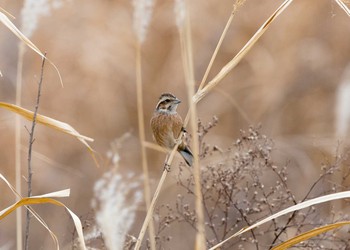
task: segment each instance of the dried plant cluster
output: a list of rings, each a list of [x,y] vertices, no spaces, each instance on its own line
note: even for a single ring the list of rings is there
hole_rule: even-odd
[[[0,20],[10,32],[11,37],[3,33],[0,49],[5,59],[0,66],[0,107],[18,115],[14,123],[12,114],[1,113],[0,125],[1,165],[0,177],[13,192],[4,193],[1,200],[3,208],[9,199],[29,202],[15,205],[17,216],[2,220],[5,216],[0,214],[0,249],[52,249],[59,246],[64,249],[210,249],[269,249],[315,228],[338,222],[342,227],[304,241],[292,247],[303,249],[349,249],[348,196],[350,171],[347,154],[341,149],[334,154],[333,148],[340,137],[347,146],[350,121],[350,78],[348,62],[349,36],[344,32],[350,13],[346,0],[305,1],[285,0],[280,2],[235,0],[219,4],[215,1],[162,1],[144,0],[122,1],[92,1],[87,4],[82,1],[46,0],[26,0],[22,2],[10,1],[0,6]],[[160,173],[159,153],[152,144],[148,121],[154,107],[154,100],[162,92],[177,92],[188,109],[187,117],[183,115],[186,128],[193,135],[186,138],[195,156],[194,168],[171,164],[176,150],[166,160],[172,168],[170,175],[165,170],[154,193],[153,177]],[[43,57],[48,50],[50,70],[56,70],[58,76],[47,71],[39,113],[31,111],[36,96],[38,108],[40,94],[32,84],[38,61],[31,50]],[[28,212],[27,227],[23,229],[21,205],[49,203],[64,207],[73,219],[76,232],[67,231],[67,224],[59,214],[38,206],[38,212],[32,209]],[[335,202],[331,200],[269,220],[269,216],[327,194],[348,193]],[[40,129],[42,124],[75,137],[83,143],[91,154],[97,166],[101,159],[102,168],[95,168],[89,154],[61,135]],[[111,139],[128,131],[131,139],[119,141],[109,154],[111,164],[105,162],[93,152],[106,152]],[[213,113],[224,119],[218,134],[208,140],[207,134],[219,123],[216,117],[207,125],[196,119],[210,119]],[[52,189],[60,189],[63,184],[72,190],[70,209],[55,199],[69,196],[69,189],[48,193]],[[239,133],[239,129],[260,121],[274,141],[263,135],[260,128],[252,127]],[[28,154],[25,149],[28,144],[26,129],[31,127],[21,118],[27,118],[32,124]],[[29,232],[30,212],[45,230],[38,230],[34,222]],[[83,236],[81,223],[75,213],[86,217]],[[25,178],[23,161],[28,158],[28,174]],[[222,150],[222,145],[237,137],[230,147]],[[237,236],[236,232],[247,226],[253,228]],[[29,199],[22,198],[26,181]],[[64,74],[64,88],[54,83],[63,82],[60,72]],[[207,144],[215,138],[220,146]],[[2,6],[19,18],[13,19]],[[320,152],[324,155],[325,163],[320,164]],[[34,137],[34,123],[40,124]],[[91,137],[83,136],[69,124]],[[88,143],[96,139],[93,150]],[[31,182],[32,163],[35,182]],[[268,222],[255,227],[263,219]],[[32,156],[31,144],[36,141]],[[23,231],[27,240],[22,243]],[[311,138],[319,137],[317,144]]]
[[[302,201],[322,195],[346,189],[345,184],[349,176],[349,171],[343,176],[341,185],[331,185],[330,181],[346,162],[347,157],[337,157],[333,163],[325,163],[319,178],[303,184],[311,187],[306,194],[296,194],[292,188],[300,179],[289,179],[289,172],[293,171],[287,164],[279,166],[273,162],[272,155],[274,145],[272,140],[261,134],[260,130],[252,127],[247,131],[241,131],[241,136],[227,150],[223,151],[214,146],[210,146],[205,143],[204,137],[212,127],[216,125],[218,119],[214,118],[212,122],[205,126],[199,121],[199,136],[201,140],[201,158],[204,162],[208,159],[219,159],[202,167],[201,185],[206,222],[206,243],[208,248],[212,247],[245,226],[249,226],[258,220],[300,202],[296,197],[303,197]],[[343,209],[341,213],[331,206],[314,206],[275,220],[266,225],[247,233],[224,245],[222,249],[269,249],[279,243],[308,230],[323,225],[347,219]],[[187,232],[194,235],[196,231],[196,215],[193,202],[194,198],[194,181],[192,173],[184,165],[180,165],[177,174],[177,184],[178,194],[173,203],[159,205],[155,212],[156,234],[157,249],[173,249],[173,245],[178,239],[171,233],[180,227]],[[294,248],[307,249],[346,249],[350,247],[348,231],[344,228],[344,231],[333,231],[299,244]]]

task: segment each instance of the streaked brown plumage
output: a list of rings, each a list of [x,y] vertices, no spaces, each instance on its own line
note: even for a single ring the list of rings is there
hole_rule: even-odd
[[[167,149],[171,150],[176,144],[178,138],[180,134],[183,129],[183,122],[181,117],[176,111],[178,105],[181,101],[173,95],[169,93],[163,93],[160,97],[153,115],[151,119],[151,126],[153,133],[154,138],[157,143],[161,146]],[[178,148],[178,152],[182,155],[187,164],[190,166],[192,165],[193,157],[192,153],[187,145],[182,141]]]

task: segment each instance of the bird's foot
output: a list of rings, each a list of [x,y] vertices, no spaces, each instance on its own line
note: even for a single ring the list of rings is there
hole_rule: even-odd
[[[164,165],[164,170],[167,170],[165,171],[170,172],[170,165],[166,163]]]

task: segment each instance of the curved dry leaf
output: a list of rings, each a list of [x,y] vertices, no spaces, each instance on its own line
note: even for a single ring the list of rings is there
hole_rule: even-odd
[[[0,220],[2,219],[14,211],[19,207],[23,206],[27,206],[37,204],[44,204],[48,203],[53,204],[57,206],[61,206],[65,208],[69,213],[73,220],[75,227],[76,228],[79,240],[82,249],[86,249],[86,248],[83,235],[82,226],[81,222],[78,216],[74,214],[71,210],[62,203],[50,197],[64,197],[69,196],[70,189],[60,191],[51,193],[38,196],[29,197],[23,198],[14,204],[1,211],[0,212]],[[58,247],[57,245],[57,249],[59,249]]]
[[[24,35],[10,20],[4,13],[0,12],[0,21],[21,40],[30,48],[42,57],[45,57],[43,53]]]
[[[89,145],[86,141],[94,141],[92,138],[85,136],[82,135],[78,132],[70,125],[68,124],[54,119],[43,115],[37,114],[36,118],[36,122],[55,129],[57,130],[73,136],[77,138],[79,140],[88,148],[91,153],[94,153],[94,151]],[[33,116],[34,114],[33,112],[13,104],[6,103],[4,102],[0,102],[0,107],[1,107],[16,113],[31,121],[33,120]]]
[[[44,220],[37,214],[35,210],[28,206],[25,206],[33,215],[44,227],[50,234],[53,240],[57,250],[59,250],[59,244],[57,236],[52,232]],[[11,190],[17,197],[21,199],[22,197],[15,189],[7,180],[1,173],[0,175],[0,179],[2,179],[8,186]]]
[[[99,168],[99,164],[97,159],[95,155],[95,151],[90,146],[87,142],[88,141],[95,141],[92,138],[82,135],[78,132],[70,125],[68,124],[54,119],[43,115],[37,114],[36,117],[36,122],[55,129],[64,133],[71,135],[75,137],[82,143],[86,146],[94,161],[97,167],[98,166]],[[8,103],[2,102],[0,102],[0,107],[4,108],[18,114],[31,121],[33,120],[34,113],[33,112],[16,105]]]
[[[14,34],[26,45],[31,49],[41,56],[42,58],[46,58],[50,64],[54,67],[59,77],[61,85],[63,86],[63,81],[60,73],[56,65],[44,55],[45,54],[41,52],[39,48],[36,47],[34,43],[33,43],[18,29],[4,13],[0,11],[0,22],[1,22]]]
[[[320,234],[343,226],[348,225],[350,224],[350,221],[346,221],[342,222],[339,222],[332,224],[320,227],[301,234],[288,240],[277,246],[272,248],[272,250],[283,250],[291,247],[303,241],[307,240]]]

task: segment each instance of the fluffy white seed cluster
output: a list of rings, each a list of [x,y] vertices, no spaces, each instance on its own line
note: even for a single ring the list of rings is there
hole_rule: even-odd
[[[58,8],[62,6],[63,5],[62,0],[25,0],[24,5],[21,11],[21,17],[22,23],[21,30],[23,34],[29,38],[30,38],[36,29],[38,25],[39,19],[40,17],[49,15],[50,14],[52,9]]]
[[[142,193],[140,190],[140,180],[135,181],[135,177],[131,174],[126,176],[120,174],[113,170],[111,170],[103,175],[103,177],[96,182],[94,186],[94,198],[92,202],[92,206],[96,211],[96,221],[100,231],[102,232],[103,238],[108,249],[115,250],[123,249],[126,235],[134,222],[136,210],[142,199]]]
[[[350,120],[350,108],[349,110],[350,104],[350,63],[345,70],[340,84],[337,89],[336,94],[336,103],[335,107],[336,121],[335,128],[336,126],[336,132],[338,136],[345,136],[347,133],[349,128]]]
[[[184,0],[175,0],[174,11],[176,20],[176,24],[178,28],[178,29],[182,29],[182,26],[183,28],[186,12],[186,8]]]
[[[141,45],[143,43],[146,37],[147,30],[151,19],[154,4],[154,0],[133,0],[134,13],[133,14],[133,21],[134,31],[136,35],[138,41]]]

